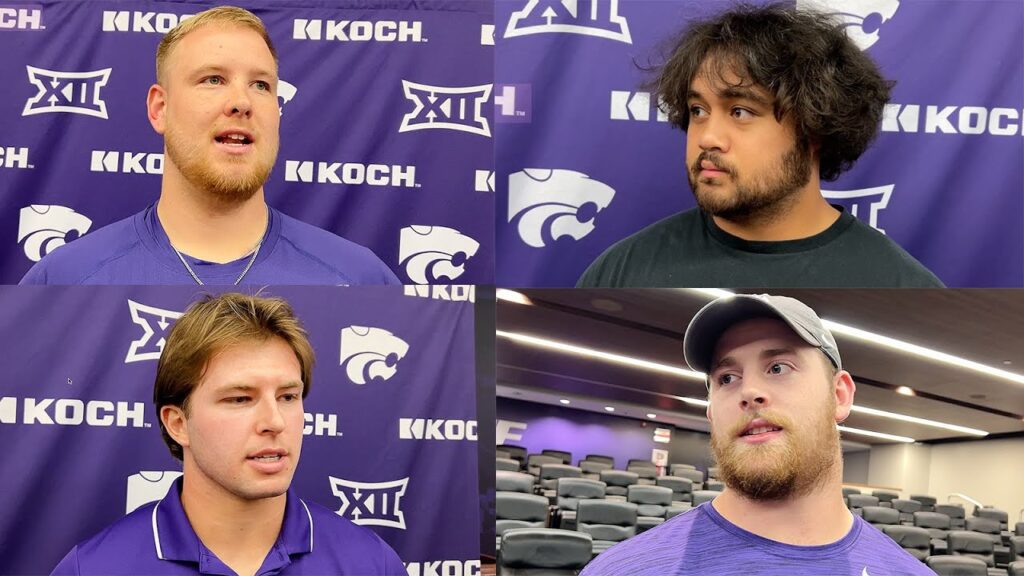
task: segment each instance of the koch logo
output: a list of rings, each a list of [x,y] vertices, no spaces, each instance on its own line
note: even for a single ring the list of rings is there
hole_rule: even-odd
[[[443,278],[453,281],[465,272],[465,262],[474,256],[479,248],[479,242],[453,228],[438,226],[429,226],[414,225],[400,229],[399,259],[409,279],[416,284],[433,284]]]
[[[626,19],[619,15],[619,0],[529,0],[524,8],[513,13],[505,32],[505,38],[544,33],[573,33],[604,38],[631,44],[631,37]]]
[[[138,303],[129,299],[128,303],[132,322],[142,328],[143,334],[131,343],[124,362],[128,363],[141,361],[158,360],[161,354],[173,320],[179,319],[183,313],[149,306]]]
[[[32,262],[37,262],[45,255],[86,233],[90,228],[93,221],[68,207],[53,205],[31,205],[20,209],[18,242],[23,244],[24,253]]]
[[[163,173],[164,157],[162,153],[141,153],[93,150],[91,155],[90,172],[118,172],[122,173],[159,175]]]
[[[289,83],[279,79],[277,89],[277,94],[279,102],[279,114],[283,116],[283,107],[291,101],[296,95],[298,91],[297,87]]]
[[[477,422],[473,420],[455,420],[412,418],[399,418],[399,438],[407,440],[460,440],[477,441]]]
[[[481,31],[480,44],[486,46],[495,46],[495,24],[481,24]]]
[[[925,106],[923,133],[934,133],[978,135],[985,134],[1004,136],[1013,136],[1024,133],[1024,125],[1022,111],[1014,108],[987,108],[975,106],[930,106]],[[921,122],[921,105],[885,104],[882,125],[882,132],[906,132],[915,133],[922,131]]]
[[[344,434],[338,431],[338,418],[336,414],[307,413],[304,413],[304,425],[303,434],[306,436],[315,436],[340,437]]]
[[[185,14],[181,15],[170,13],[142,12],[137,11],[104,11],[102,18],[102,31],[109,32],[158,33],[165,34],[184,20],[191,18],[195,14]]]
[[[650,93],[644,92],[611,91],[611,101],[610,120],[626,120],[649,121],[651,117],[652,106]],[[657,122],[668,122],[668,115],[659,107],[655,108]]]
[[[520,422],[499,419],[496,423],[496,444],[499,445],[522,440],[522,432],[527,429],[528,424]]]
[[[615,189],[580,172],[558,169],[525,169],[509,175],[509,204],[508,221],[515,225],[522,240],[529,246],[540,248],[550,245],[563,236],[579,241],[594,230],[597,215],[609,205],[615,194]]]
[[[30,66],[26,66],[30,82],[40,90],[36,95],[28,99],[21,116],[49,113],[73,113],[107,119],[106,103],[100,97],[101,88],[107,84],[111,68],[87,72],[63,72],[47,70]]]
[[[360,525],[384,526],[406,530],[404,515],[401,509],[401,498],[405,493],[409,478],[407,477],[395,481],[375,483],[357,482],[328,476],[333,494],[341,499],[342,504],[336,513]]]
[[[344,367],[349,380],[355,384],[362,385],[372,381],[387,381],[397,372],[397,363],[407,354],[409,346],[405,341],[384,329],[360,326],[348,326],[341,331],[340,356],[340,365]]]
[[[494,184],[495,172],[486,170],[475,170],[474,189],[477,192],[494,192]]]
[[[293,24],[293,40],[303,40],[353,42],[426,42],[422,35],[422,22],[416,21],[347,21],[294,19]]]
[[[466,561],[458,560],[436,560],[438,561],[416,562],[410,562],[404,563],[408,576],[480,576],[481,563],[480,560],[470,560]]]
[[[15,30],[38,31],[45,30],[45,26],[42,23],[42,6],[38,5],[0,5],[0,30]]]
[[[428,129],[447,129],[472,133],[490,137],[489,123],[482,113],[482,106],[489,96],[492,88],[491,84],[463,87],[445,87],[428,85],[402,80],[405,97],[416,105],[412,111],[404,115],[398,131],[403,132]]]
[[[495,121],[501,123],[529,123],[531,119],[531,84],[498,84],[495,88],[494,102],[495,110]]]
[[[176,479],[182,476],[182,471],[141,471],[127,478],[126,495],[126,514],[130,513],[143,505],[160,500],[165,496]]]
[[[404,295],[409,296],[423,298],[428,298],[437,300],[461,302],[475,302],[475,285],[434,285],[430,286],[422,285],[404,285]]]
[[[285,181],[290,182],[315,182],[321,184],[365,185],[376,186],[414,188],[419,187],[415,180],[416,166],[327,162],[301,161],[287,160],[285,167]]]
[[[826,13],[839,20],[847,35],[861,50],[866,50],[878,41],[881,26],[893,17],[899,6],[899,0],[796,0],[797,7],[801,9],[811,9]]]
[[[16,147],[0,147],[0,168],[7,168],[30,169],[34,168],[34,165],[30,164],[28,158],[30,150],[26,147],[14,148]]]
[[[878,218],[879,212],[887,207],[895,185],[887,185],[872,188],[843,191],[833,191],[821,190],[823,197],[834,203],[844,206],[852,215],[868,222],[870,226],[884,233],[885,231],[878,225]]]
[[[0,401],[0,423],[4,424],[49,425],[107,427],[128,427],[141,428],[150,426],[144,419],[146,404],[142,402],[136,402],[97,400],[83,401],[79,399],[51,398],[38,399],[33,398],[2,397]]]

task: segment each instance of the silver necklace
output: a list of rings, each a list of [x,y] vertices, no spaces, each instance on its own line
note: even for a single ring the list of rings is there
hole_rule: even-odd
[[[259,253],[266,232],[266,228],[263,235],[253,251],[248,263],[233,284],[237,286],[248,272],[254,263]],[[171,246],[190,275],[198,285],[205,285],[188,263],[180,251],[171,244]],[[269,206],[267,212],[267,227],[269,227]]]

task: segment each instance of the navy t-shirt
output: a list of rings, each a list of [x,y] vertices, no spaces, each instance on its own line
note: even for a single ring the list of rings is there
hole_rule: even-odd
[[[718,576],[728,574],[755,574],[762,576],[897,576],[935,575],[933,571],[901,548],[897,543],[856,515],[849,534],[834,543],[816,546],[799,546],[781,543],[753,534],[729,522],[708,502],[675,517],[660,525],[610,548],[588,564],[580,576]]]
[[[51,575],[101,575],[108,576],[131,575],[190,575],[201,574],[236,575],[201,542],[193,530],[181,504],[180,491],[182,480],[178,479],[162,500],[142,506],[97,534],[73,547],[53,571]],[[288,490],[281,532],[257,572],[257,576],[328,574],[342,576],[363,576],[368,575],[407,576],[401,559],[382,539],[369,529],[359,526],[321,506],[301,500],[292,490]]]
[[[166,285],[196,283],[175,252],[158,219],[154,205],[133,216],[106,226],[54,250],[31,268],[19,284]],[[394,273],[369,249],[283,214],[271,207],[268,225],[259,253],[240,284],[280,285],[291,284],[324,285],[366,285],[401,284]],[[215,263],[182,255],[205,285],[232,285],[249,263],[251,254],[227,263]]]

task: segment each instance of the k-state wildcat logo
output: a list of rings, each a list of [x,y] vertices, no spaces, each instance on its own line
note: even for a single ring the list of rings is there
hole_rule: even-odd
[[[509,175],[509,201],[508,222],[514,223],[521,238],[527,245],[538,248],[546,247],[562,237],[570,237],[578,241],[594,230],[597,215],[610,204],[615,194],[614,189],[580,172],[557,169],[526,169]]]
[[[27,257],[34,262],[38,262],[42,257],[70,241],[86,233],[90,228],[92,223],[90,219],[68,207],[53,205],[31,205],[21,209],[19,221],[18,243],[24,242],[23,249]]]
[[[340,365],[344,367],[349,380],[355,384],[363,385],[376,380],[385,381],[391,378],[397,371],[397,364],[407,353],[409,349],[408,343],[386,330],[380,328],[359,326],[348,326],[341,331],[340,357]]]
[[[429,284],[441,281],[441,279],[454,280],[464,274],[466,261],[474,256],[479,248],[477,241],[453,228],[438,226],[427,226],[413,225],[400,230],[399,260],[410,280],[417,284]]]

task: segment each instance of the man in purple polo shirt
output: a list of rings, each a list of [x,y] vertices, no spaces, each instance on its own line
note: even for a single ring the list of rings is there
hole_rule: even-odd
[[[303,328],[287,303],[281,299],[227,294],[207,297],[190,307],[171,330],[158,364],[153,396],[163,437],[173,456],[183,461],[183,474],[162,500],[141,507],[99,533],[73,547],[52,574],[95,575],[215,574],[224,575],[318,574],[405,576],[406,570],[396,553],[376,534],[316,504],[302,500],[289,486],[301,453],[304,422],[303,401],[310,387],[314,355]]]
[[[222,6],[194,15],[167,33],[156,50],[157,83],[150,87],[147,102],[148,117],[155,131],[165,137],[164,168],[159,201],[132,217],[116,222],[53,251],[31,268],[21,284],[307,284],[351,285],[400,284],[393,272],[367,248],[283,214],[265,204],[263,187],[276,158],[279,144],[278,69],[276,52],[261,19],[241,8]]]
[[[846,508],[841,490],[842,462],[837,424],[848,418],[856,386],[843,367],[835,340],[812,309],[791,297],[737,295],[718,299],[702,308],[691,321],[684,338],[684,356],[690,367],[707,375],[712,448],[726,488],[718,497],[603,552],[584,569],[583,576],[755,574],[761,576],[898,576],[935,574],[884,534]]]

